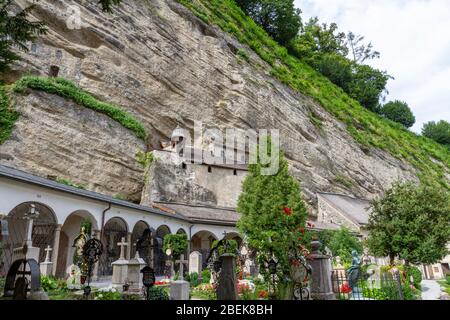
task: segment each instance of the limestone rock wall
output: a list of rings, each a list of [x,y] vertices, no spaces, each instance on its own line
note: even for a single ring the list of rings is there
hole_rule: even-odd
[[[83,107],[57,96],[35,91],[31,91],[29,95],[17,96],[14,101],[17,109],[21,114],[11,137],[7,142],[0,146],[0,164],[20,169],[45,178],[58,179],[64,179],[79,185],[84,185],[86,189],[114,196],[120,195],[136,202],[140,201],[143,184],[143,167],[135,160],[135,155],[138,150],[146,150],[144,142],[135,137],[134,133],[124,128],[118,123],[107,116]]]
[[[227,127],[280,129],[283,148],[292,166],[292,172],[301,182],[305,198],[312,207],[317,207],[316,191],[341,192],[370,199],[379,194],[393,182],[399,179],[417,180],[415,169],[406,162],[396,159],[384,151],[362,149],[347,132],[344,126],[311,99],[295,92],[271,77],[269,73],[270,68],[257,55],[217,28],[206,25],[181,5],[171,0],[126,0],[110,14],[102,13],[93,1],[40,0],[35,14],[37,18],[49,21],[49,33],[38,41],[29,53],[23,54],[24,59],[7,78],[10,82],[25,72],[47,75],[52,64],[60,67],[60,76],[69,78],[100,99],[122,106],[143,122],[150,134],[147,144],[149,149],[158,148],[160,139],[167,139],[178,122],[183,126],[192,129],[194,120],[203,121],[207,126],[222,129]],[[96,177],[95,168],[90,165],[96,157],[91,152],[94,143],[90,140],[76,153],[68,149],[64,157],[78,159],[78,170],[86,169],[90,177]],[[132,194],[137,187],[137,168],[132,165],[128,169],[131,175],[122,175],[121,181],[96,178],[94,184],[99,189],[111,189],[115,183],[129,187]],[[47,150],[42,150],[41,160],[25,157],[23,153],[14,152],[17,166],[31,168],[45,167],[44,154]],[[76,29],[70,14],[74,8],[81,13],[81,26]],[[238,58],[236,53],[241,48],[249,53],[250,63]],[[70,162],[58,161],[60,170],[75,170]],[[312,113],[323,122],[323,126],[320,130],[310,121]],[[10,150],[21,148],[22,141],[14,139],[7,145]],[[123,166],[116,166],[103,177],[117,176]],[[121,139],[121,147],[130,151],[137,142],[133,141],[130,147]],[[32,130],[24,121],[21,130]],[[102,142],[112,147],[114,140]],[[61,116],[50,115],[64,122]],[[165,190],[159,191],[163,199]],[[167,185],[167,194],[172,188]],[[16,1],[22,5],[27,1]]]

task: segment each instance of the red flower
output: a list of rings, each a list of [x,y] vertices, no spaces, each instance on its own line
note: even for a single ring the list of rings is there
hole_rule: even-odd
[[[300,228],[299,230],[304,236],[305,232],[305,229],[304,228]]]
[[[288,216],[291,216],[292,214],[292,209],[291,209],[288,207],[284,207],[285,214]]]
[[[258,297],[259,298],[263,298],[261,299],[267,298],[269,294],[268,293],[268,292],[263,290],[259,292]]]
[[[340,291],[342,293],[347,294],[351,292],[352,291],[348,283],[345,283],[341,286]]]

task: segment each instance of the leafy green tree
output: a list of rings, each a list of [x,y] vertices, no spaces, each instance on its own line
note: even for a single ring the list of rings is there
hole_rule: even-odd
[[[237,226],[244,236],[250,247],[257,252],[257,259],[262,274],[269,283],[271,278],[265,263],[272,258],[272,254],[278,262],[277,274],[278,276],[277,291],[283,299],[287,297],[280,292],[289,292],[290,288],[286,290],[291,284],[288,280],[291,266],[288,253],[292,250],[301,250],[304,244],[303,239],[307,213],[300,195],[300,188],[298,182],[289,174],[288,163],[280,151],[279,156],[279,171],[273,175],[262,175],[262,169],[270,165],[261,165],[261,160],[258,156],[258,163],[249,165],[249,173],[243,183],[242,192],[239,197],[237,211],[242,214]]]
[[[173,259],[179,259],[181,255],[185,253],[188,247],[188,242],[187,235],[185,234],[166,234],[163,240],[163,249],[165,252],[168,248],[172,251],[172,255]]]
[[[450,123],[444,120],[442,120],[438,122],[437,123],[433,121],[424,124],[422,131],[423,136],[427,137],[437,142],[450,148]]]
[[[249,16],[257,23],[262,26],[273,39],[283,45],[286,44],[297,35],[301,25],[300,10],[295,8],[293,0],[236,0],[236,2],[248,16]]]
[[[401,101],[395,100],[397,101],[392,101],[387,103],[382,107],[380,108],[379,113],[383,116],[393,121],[401,124],[408,128],[412,127],[415,123],[416,119],[414,115],[409,107],[407,103]]]
[[[328,244],[329,249],[330,249],[334,256],[339,256],[344,263],[351,263],[352,258],[351,253],[355,249],[359,254],[363,254],[363,245],[357,237],[352,231],[347,228],[343,227],[343,228],[333,232],[332,236]]]
[[[450,240],[450,196],[449,191],[439,186],[421,185],[417,186],[411,183],[397,184],[387,191],[383,198],[372,202],[372,211],[367,228],[369,232],[367,244],[371,253],[377,256],[389,256],[391,265],[393,265],[395,256],[405,260],[407,264],[434,264],[448,254],[447,244]]]
[[[383,98],[384,93],[387,92],[386,87],[388,80],[393,78],[386,73],[386,72],[375,69],[367,65],[363,65],[353,64],[353,74],[351,82],[347,85],[349,86],[342,89],[366,108],[374,112],[378,112],[380,102]]]

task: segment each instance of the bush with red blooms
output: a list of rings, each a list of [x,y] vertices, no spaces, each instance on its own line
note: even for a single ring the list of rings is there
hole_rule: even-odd
[[[346,294],[348,294],[352,292],[352,291],[348,283],[347,282],[343,284],[342,285],[340,289],[340,292]]]

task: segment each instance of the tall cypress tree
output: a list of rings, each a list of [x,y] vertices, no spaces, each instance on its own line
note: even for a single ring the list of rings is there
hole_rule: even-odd
[[[242,214],[238,226],[249,246],[257,252],[257,260],[260,266],[260,271],[265,277],[266,281],[270,281],[271,277],[267,269],[267,261],[274,257],[278,264],[277,276],[278,280],[278,292],[283,287],[289,286],[288,281],[291,269],[291,262],[288,254],[294,250],[300,253],[303,249],[307,212],[301,197],[299,183],[289,174],[287,161],[282,153],[278,151],[280,163],[278,172],[274,175],[261,175],[261,169],[265,166],[260,163],[258,156],[258,163],[249,165],[249,173],[243,184],[242,192],[239,198],[237,211]]]

